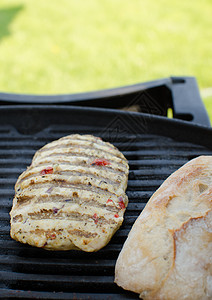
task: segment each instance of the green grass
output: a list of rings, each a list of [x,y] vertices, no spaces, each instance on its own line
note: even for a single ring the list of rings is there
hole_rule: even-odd
[[[94,90],[126,85],[174,75],[189,75],[197,78],[200,89],[212,86],[212,57],[211,53],[212,45],[211,31],[212,25],[211,11],[212,7],[211,0],[195,1],[161,0],[157,1],[149,0],[104,0],[100,1],[94,0],[62,0],[58,1],[42,0],[33,1],[21,0],[1,0],[0,5],[0,91],[10,92],[42,94],[69,93]],[[212,111],[211,98],[206,98],[205,103],[212,119]]]

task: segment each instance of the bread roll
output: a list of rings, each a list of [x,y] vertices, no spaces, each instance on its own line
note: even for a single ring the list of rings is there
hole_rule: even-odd
[[[133,226],[118,258],[115,269],[115,282],[124,289],[139,293],[142,299],[161,299],[165,300],[172,299],[202,299],[212,299],[212,183],[212,156],[201,156],[187,163],[169,177],[153,195],[140,215]]]

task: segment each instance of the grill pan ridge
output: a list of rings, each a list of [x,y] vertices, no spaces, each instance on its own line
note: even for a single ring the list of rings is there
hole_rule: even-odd
[[[5,106],[0,109],[0,299],[7,299],[15,298],[24,299],[137,299],[138,295],[123,290],[114,283],[114,268],[117,257],[135,220],[152,194],[169,175],[189,160],[200,155],[212,155],[212,146],[209,141],[212,137],[211,129],[181,121],[171,120],[162,117],[150,116],[144,114],[121,112],[110,110],[76,107],[38,106],[21,106],[9,107]],[[9,235],[9,212],[11,208],[14,191],[14,185],[19,174],[30,164],[33,154],[46,143],[72,133],[89,134],[100,136],[105,140],[114,144],[125,155],[129,162],[130,169],[127,193],[129,198],[129,205],[126,211],[124,223],[106,247],[95,253],[86,253],[78,251],[54,252],[23,245],[12,240]],[[34,130],[34,117],[40,125]],[[18,117],[18,121],[13,120],[15,113]],[[26,119],[29,124],[24,124]]]

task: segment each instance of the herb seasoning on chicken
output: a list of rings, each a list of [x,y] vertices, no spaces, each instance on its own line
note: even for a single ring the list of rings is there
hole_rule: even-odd
[[[105,142],[100,138],[89,135],[83,135],[73,134],[50,143],[46,145],[35,154],[30,167],[20,175],[15,186],[15,195],[12,209],[10,213],[11,219],[11,237],[17,241],[50,250],[65,250],[76,249],[90,252],[99,250],[107,244],[123,222],[123,217],[128,201],[125,191],[127,186],[129,167],[126,159],[122,153],[110,143]]]

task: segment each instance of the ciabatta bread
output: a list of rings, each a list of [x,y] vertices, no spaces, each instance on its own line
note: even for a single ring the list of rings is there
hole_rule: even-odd
[[[113,235],[123,222],[123,217],[128,201],[125,191],[127,186],[128,173],[129,167],[126,159],[122,153],[112,145],[101,140],[100,138],[89,135],[80,135],[74,134],[50,143],[41,148],[35,155],[29,168],[20,175],[15,186],[15,195],[11,212],[11,237],[15,240],[35,246],[51,250],[63,250],[78,249],[90,252],[99,250],[107,244]]]
[[[124,289],[139,293],[141,298],[146,300],[180,300],[184,299],[195,300],[207,300],[212,299],[212,156],[201,156],[189,162],[182,167],[170,176],[153,195],[140,215],[133,226],[118,258],[115,270],[115,282]]]

